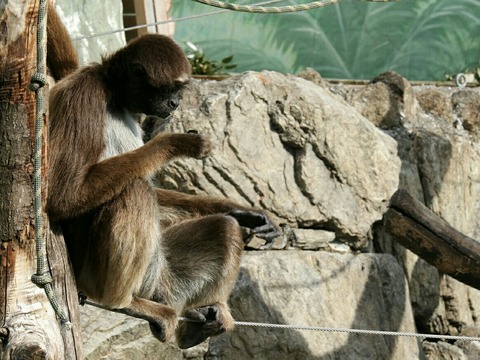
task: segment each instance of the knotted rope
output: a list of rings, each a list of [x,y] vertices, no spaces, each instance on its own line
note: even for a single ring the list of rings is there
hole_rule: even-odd
[[[33,74],[30,81],[29,89],[35,92],[36,98],[36,103],[34,149],[34,170],[33,179],[34,201],[35,234],[37,265],[36,273],[32,275],[31,281],[38,286],[44,289],[47,296],[56,314],[60,319],[63,328],[69,328],[70,323],[65,313],[59,304],[52,287],[52,278],[48,267],[47,260],[46,243],[44,233],[42,195],[42,153],[43,123],[45,114],[44,103],[45,94],[44,87],[47,83],[46,70],[46,14],[47,0],[40,0],[38,14],[38,18],[36,44],[37,49],[36,60],[36,73]]]

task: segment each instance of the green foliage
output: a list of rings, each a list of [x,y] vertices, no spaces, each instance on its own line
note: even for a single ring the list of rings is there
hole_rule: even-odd
[[[189,60],[192,67],[192,73],[195,75],[224,75],[226,70],[232,70],[238,66],[230,63],[233,59],[233,55],[224,58],[219,62],[214,60],[210,60],[206,57],[201,48],[190,42],[187,42],[187,57]]]
[[[233,53],[238,65],[237,71],[267,69],[295,73],[306,67],[313,67],[325,77],[370,79],[384,71],[393,70],[412,80],[443,80],[446,74],[454,74],[469,68],[477,68],[480,57],[480,0],[403,0],[391,3],[378,2],[374,3],[355,0],[344,0],[338,4],[314,10],[289,14],[273,15],[237,13],[231,12],[177,24],[176,37],[179,41],[191,40],[200,45],[213,57],[223,57]],[[188,1],[174,2],[174,17],[211,12],[211,8]],[[299,4],[298,0],[290,0],[283,3]]]

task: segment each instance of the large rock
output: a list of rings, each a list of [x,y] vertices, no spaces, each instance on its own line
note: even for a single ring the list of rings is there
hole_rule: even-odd
[[[416,332],[405,279],[402,269],[390,255],[363,254],[358,256],[333,254],[325,252],[299,251],[292,250],[277,252],[248,252],[242,260],[242,270],[230,300],[233,316],[239,321],[300,325],[333,328],[349,328],[409,332]],[[420,359],[421,347],[415,338],[375,335],[360,335],[337,332],[275,329],[239,326],[231,333],[212,338],[209,342],[182,353],[171,344],[163,345],[153,338],[146,323],[120,315],[93,308],[85,308],[82,312],[82,320],[86,343],[85,350],[88,360],[101,358],[121,360],[150,359],[261,359],[356,359]]]
[[[360,87],[338,87],[334,90],[376,124],[385,124],[378,115],[377,109],[388,107],[395,109],[410,109],[409,116],[401,116],[399,111],[400,126],[388,127],[387,131],[398,143],[398,153],[402,161],[399,187],[406,190],[457,229],[472,238],[480,239],[480,219],[477,214],[480,203],[480,149],[478,141],[478,107],[480,103],[480,89],[461,89],[446,87],[403,87],[408,90],[408,96],[399,96],[399,89],[390,89],[392,94],[377,98],[375,102],[365,102],[359,103],[357,99],[368,98],[380,83],[376,83]],[[470,328],[480,329],[480,292],[462,284],[449,277],[439,274],[437,270],[398,244],[379,228],[376,238],[379,251],[393,253],[403,266],[408,279],[411,301],[419,331],[430,333],[460,335]],[[429,345],[427,356],[436,360],[435,354],[449,351],[464,353],[462,349],[454,347]],[[391,114],[387,112],[383,114],[387,119]],[[480,351],[475,355],[480,358]]]
[[[215,195],[268,210],[278,222],[283,223],[284,234],[276,248],[322,250],[336,253],[290,250],[246,254],[240,279],[230,301],[237,320],[335,327],[414,331],[442,334],[478,336],[480,327],[480,292],[443,275],[383,233],[381,219],[392,193],[399,187],[405,189],[462,232],[474,238],[480,238],[480,220],[477,215],[480,204],[480,163],[475,102],[480,92],[475,89],[413,87],[397,74],[384,74],[367,86],[330,85],[314,74],[307,77],[312,81],[270,72],[244,74],[221,82],[193,81],[173,119],[167,122],[158,121],[159,130],[180,131],[196,130],[213,138],[216,148],[211,157],[204,160],[181,159],[162,169],[158,178],[160,185],[193,193]],[[413,359],[480,359],[479,342],[424,342],[425,355],[415,340],[400,338],[249,328],[240,327],[234,332],[213,339],[184,353],[170,345],[162,346],[152,338],[146,325],[131,319],[113,319],[107,312],[96,313],[89,320],[86,349],[91,359],[102,356],[118,359],[163,358],[222,359],[241,358],[356,359],[386,358]],[[357,255],[359,249],[364,252],[390,253],[395,256],[367,254]],[[396,263],[403,267],[403,275]]]
[[[272,323],[327,327],[411,332],[415,331],[406,282],[401,268],[392,256],[365,254],[356,256],[316,252],[283,251],[247,253],[242,262],[242,271],[230,301],[234,316],[237,320]],[[422,352],[418,341],[413,338],[390,337],[379,335],[363,335],[323,331],[287,330],[241,326],[237,328],[234,332],[211,339],[206,359],[353,359],[419,359]]]
[[[135,360],[156,359],[160,360],[181,359],[181,350],[177,348],[174,344],[163,344],[152,336],[147,322],[112,312],[85,305],[81,310],[81,319],[83,334],[85,360],[107,359],[116,360]]]
[[[216,146],[213,154],[201,163],[197,160],[183,159],[163,168],[158,177],[160,186],[179,189],[183,191],[228,197],[241,203],[266,209],[280,221],[299,228],[319,228],[335,232],[337,240],[348,241],[355,247],[363,246],[370,237],[370,230],[373,223],[381,219],[391,196],[398,186],[400,167],[395,141],[378,129],[340,98],[324,88],[302,78],[271,72],[256,73],[252,72],[220,82],[193,82],[183,97],[180,107],[170,122],[161,125],[159,130],[181,132],[193,129],[212,138]]]

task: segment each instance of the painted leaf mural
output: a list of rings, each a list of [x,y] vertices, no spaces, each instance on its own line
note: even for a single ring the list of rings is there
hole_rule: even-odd
[[[220,60],[234,54],[233,63],[237,64],[235,71],[270,69],[286,73],[295,73],[307,67],[312,67],[327,78],[346,78],[369,79],[386,70],[394,70],[411,80],[443,80],[446,75],[477,68],[480,60],[480,0],[405,0],[389,3],[345,0],[338,4],[314,10],[295,13],[270,15],[229,12],[177,23],[176,28],[176,39],[181,43],[192,42],[201,47],[208,58]],[[173,1],[173,18],[212,12],[216,9],[188,1]],[[295,4],[302,2],[289,0],[276,5]]]

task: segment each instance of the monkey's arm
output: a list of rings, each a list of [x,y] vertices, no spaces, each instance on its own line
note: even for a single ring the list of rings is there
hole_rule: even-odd
[[[271,244],[276,237],[280,236],[280,232],[266,214],[259,210],[240,205],[232,201],[210,197],[186,194],[171,190],[156,188],[157,197],[157,201],[160,205],[168,207],[176,207],[186,211],[192,214],[201,215],[224,214],[231,216],[237,220],[240,226],[250,228],[255,235],[266,240],[266,247]]]
[[[74,217],[87,212],[109,201],[122,192],[132,181],[150,176],[163,165],[175,157],[186,156],[200,159],[208,155],[211,150],[211,143],[209,139],[201,135],[191,134],[162,133],[138,149],[100,161],[85,169],[77,167],[78,171],[70,183],[65,183],[65,172],[54,165],[50,172],[49,184],[52,190],[48,192],[56,196],[49,196],[48,209],[49,215],[55,220]],[[60,193],[56,189],[62,189]]]

